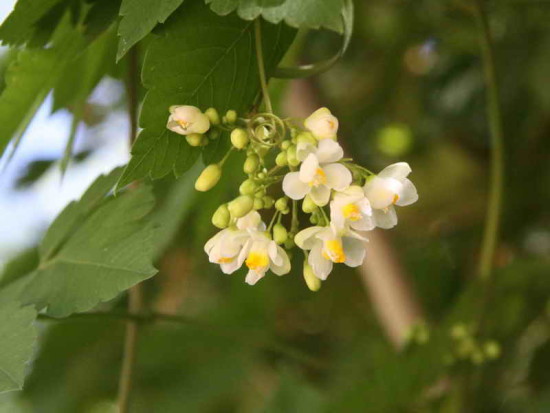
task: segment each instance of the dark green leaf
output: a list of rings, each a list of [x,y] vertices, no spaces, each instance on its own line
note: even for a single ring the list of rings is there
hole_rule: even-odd
[[[252,23],[243,21],[234,16],[222,18],[211,12],[202,4],[189,2],[175,12],[163,27],[158,37],[153,40],[147,54],[143,70],[143,83],[148,90],[141,113],[140,124],[144,129],[140,134],[132,150],[132,158],[117,187],[121,187],[135,180],[148,176],[159,178],[173,171],[178,176],[191,167],[198,155],[198,149],[190,147],[183,137],[167,130],[168,106],[176,104],[190,104],[204,109],[213,106],[222,113],[231,108],[241,112],[248,110],[259,90],[259,83],[255,55]],[[268,73],[276,66],[294,37],[294,31],[282,25],[263,24],[263,34],[264,56]],[[216,150],[227,145],[227,139],[222,136],[207,151],[209,161],[219,159],[224,152]]]
[[[0,393],[8,391],[17,390],[21,389],[23,384],[25,368],[31,357],[33,344],[36,338],[36,331],[32,324],[36,317],[36,311],[31,307],[27,307],[21,308],[18,302],[12,301],[8,302],[0,303]]]
[[[118,60],[122,58],[131,47],[151,32],[157,23],[164,23],[169,16],[182,4],[183,0],[123,0],[120,11],[122,18],[119,27],[119,33],[120,38],[117,55]]]

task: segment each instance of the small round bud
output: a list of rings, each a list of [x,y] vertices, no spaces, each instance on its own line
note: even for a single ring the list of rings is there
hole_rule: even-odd
[[[307,261],[304,260],[303,271],[303,276],[306,283],[306,284],[310,290],[314,292],[318,291],[321,287],[321,280],[315,276],[315,275],[312,268]]]
[[[255,210],[259,210],[263,208],[264,206],[264,205],[263,201],[261,197],[255,197],[253,203],[253,209]]]
[[[287,207],[287,208],[281,211],[281,214],[286,215],[290,213],[290,208]]]
[[[190,146],[197,147],[202,145],[203,135],[196,133],[185,136],[186,140]]]
[[[288,163],[287,158],[287,154],[285,151],[281,151],[276,157],[275,161],[276,165],[282,167],[287,165]]]
[[[310,223],[314,224],[312,225],[317,225],[319,223],[319,219],[317,215],[311,215],[309,219],[310,221]]]
[[[237,112],[234,110],[228,110],[225,115],[226,122],[230,124],[232,124],[236,122],[237,118]]]
[[[254,198],[249,195],[242,195],[229,202],[228,209],[232,217],[236,218],[240,218],[242,217],[252,210],[254,202]]]
[[[288,198],[286,197],[282,197],[278,199],[277,200],[275,203],[275,207],[277,210],[282,212],[283,211],[288,208]]]
[[[307,194],[302,202],[302,208],[303,212],[307,213],[311,213],[315,211],[318,207],[311,198],[308,193],[308,196]]]
[[[291,145],[293,143],[289,140],[284,140],[281,144],[281,148],[284,150],[287,150]]]
[[[287,150],[287,160],[289,165],[292,166],[298,166],[300,163],[296,155],[296,151],[297,149],[296,145],[291,145]]]
[[[220,118],[217,110],[216,109],[211,107],[212,108],[208,108],[204,113],[209,119],[211,124],[216,125],[218,125],[220,122]]]
[[[499,357],[501,352],[500,345],[495,341],[489,341],[484,344],[484,353],[490,361],[498,358]]]
[[[221,134],[221,133],[219,129],[212,128],[208,133],[208,137],[213,140],[214,140],[218,139]]]
[[[226,204],[221,204],[215,212],[212,217],[212,224],[217,227],[217,228],[222,229],[226,228],[229,224],[230,220],[230,214],[228,208]]]
[[[197,179],[195,183],[195,189],[198,191],[205,192],[209,190],[215,186],[218,182],[221,176],[222,170],[219,164],[211,164],[205,168]]]
[[[257,155],[253,154],[247,157],[243,166],[243,171],[247,174],[252,174],[258,169],[259,165],[259,158]]]
[[[284,245],[285,249],[289,250],[293,248],[296,245],[294,241],[292,236],[289,234],[288,238],[285,242]]]
[[[298,143],[308,143],[313,145],[317,145],[317,140],[316,140],[311,132],[302,132],[297,135],[296,139]]]
[[[243,181],[239,188],[239,191],[241,195],[251,195],[254,193],[258,186],[256,182],[255,181],[251,179],[246,179],[248,180]]]
[[[232,131],[230,136],[231,142],[234,147],[238,149],[243,149],[249,142],[249,138],[247,133],[244,129],[240,128],[237,128]]]
[[[282,224],[278,223],[274,225],[273,230],[273,239],[276,243],[280,245],[284,243],[285,243],[288,238],[288,233],[286,229]]]
[[[261,173],[257,173],[259,174],[257,175],[259,179],[265,179],[266,177],[266,173],[264,172],[259,172]]]
[[[275,201],[274,201],[273,197],[269,196],[264,196],[263,199],[264,207],[265,209],[269,209],[273,207]]]

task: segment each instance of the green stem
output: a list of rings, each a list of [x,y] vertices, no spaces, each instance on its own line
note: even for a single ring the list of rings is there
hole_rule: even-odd
[[[474,10],[480,36],[480,42],[486,88],[487,114],[490,133],[491,147],[491,161],[489,197],[486,214],[486,218],[478,270],[480,279],[488,280],[491,275],[497,241],[498,240],[503,188],[504,174],[503,132],[499,93],[496,72],[492,37],[487,14],[485,7],[484,0],[474,0]]]
[[[272,115],[273,111],[268,89],[267,85],[265,69],[263,57],[262,45],[261,36],[261,22],[259,18],[255,19],[255,40],[256,52],[259,74],[260,81],[262,92],[266,107],[267,111]]]

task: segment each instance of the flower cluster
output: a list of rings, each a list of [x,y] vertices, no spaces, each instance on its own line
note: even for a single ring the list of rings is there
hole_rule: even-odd
[[[216,110],[211,108],[202,113],[198,108],[191,106],[172,106],[167,126],[171,131],[185,136],[191,146],[202,146],[226,132],[230,134],[232,148],[219,163],[208,165],[196,181],[195,188],[204,192],[215,186],[220,179],[225,161],[233,150],[246,151],[247,157],[243,165],[243,172],[248,176],[239,187],[240,195],[217,209],[212,218],[212,223],[222,230],[207,242],[205,249],[211,262],[218,264],[224,273],[231,274],[244,264],[248,269],[246,282],[252,285],[265,276],[268,269],[279,276],[288,273],[291,267],[288,253],[297,246],[304,253],[303,272],[307,286],[314,291],[320,288],[322,280],[326,280],[334,265],[341,263],[354,268],[361,265],[365,257],[365,232],[377,227],[387,229],[397,225],[396,206],[410,205],[418,199],[416,188],[408,178],[411,170],[407,162],[392,164],[376,174],[344,157],[344,152],[337,140],[338,120],[327,108],[318,109],[305,120],[283,119],[269,113],[260,113],[248,119],[238,117],[236,111],[229,111],[221,118]],[[300,224],[302,213],[307,215],[312,226],[302,228]],[[259,211],[270,217],[269,226],[264,223]],[[278,191],[279,199],[273,198]]]

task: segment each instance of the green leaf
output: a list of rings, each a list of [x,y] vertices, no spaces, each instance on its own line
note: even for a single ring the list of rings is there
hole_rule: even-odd
[[[36,311],[31,307],[20,307],[19,303],[12,301],[8,302],[0,303],[0,349],[0,393],[8,391],[18,390],[22,388],[24,378],[25,368],[32,355],[34,343],[37,335],[35,329],[32,324],[36,317]]]
[[[118,184],[121,187],[135,180],[148,176],[159,178],[172,171],[178,176],[190,168],[198,157],[199,149],[190,147],[183,137],[166,129],[169,105],[178,104],[196,105],[203,110],[211,106],[223,113],[230,108],[242,112],[248,110],[259,91],[259,84],[255,54],[253,24],[232,16],[221,18],[199,2],[188,2],[176,11],[163,27],[159,34],[151,43],[143,67],[143,82],[148,91],[144,101],[139,124],[144,128],[132,149],[132,158]],[[264,22],[262,30],[265,62],[268,75],[274,69],[292,41],[295,31],[283,25],[275,26]],[[228,142],[227,137],[222,136],[207,146],[205,161],[209,162],[220,159]]]
[[[120,10],[120,14],[122,17],[119,27],[119,33],[120,38],[117,55],[117,60],[121,59],[131,47],[151,32],[157,23],[164,23],[169,16],[182,4],[183,0],[123,0]]]
[[[70,204],[53,223],[40,246],[40,263],[32,278],[21,294],[21,300],[26,304],[35,304],[39,310],[45,308],[48,314],[58,317],[66,316],[74,312],[85,311],[104,301],[112,299],[120,292],[154,275],[156,271],[152,264],[154,252],[156,231],[149,218],[154,201],[150,188],[145,186],[130,190],[116,198],[112,196],[105,198],[105,194],[111,189],[119,175],[120,171],[116,171],[107,176],[100,177],[83,196],[81,200]]]
[[[206,0],[214,12],[224,16],[236,10],[239,17],[249,21],[261,16],[271,23],[279,23],[283,21],[289,25],[296,28],[307,28],[314,29],[325,28],[339,32],[343,31],[341,17],[344,6],[344,0]]]

